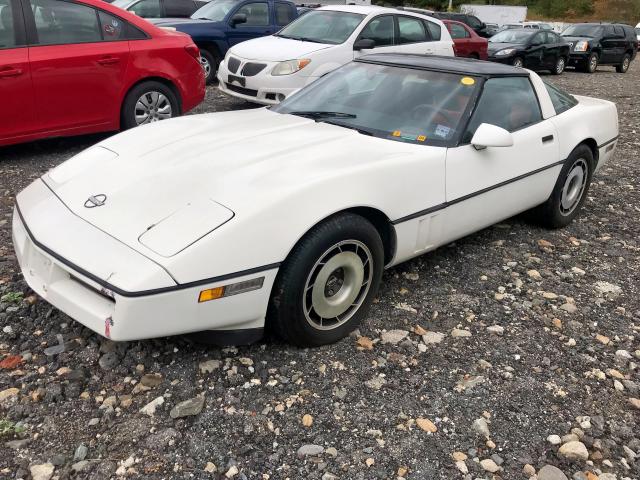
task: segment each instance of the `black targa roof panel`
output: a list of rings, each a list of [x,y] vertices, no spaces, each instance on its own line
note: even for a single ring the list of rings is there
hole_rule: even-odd
[[[365,55],[355,60],[361,62],[382,64],[436,71],[470,75],[485,76],[523,76],[528,77],[529,73],[523,69],[504,64],[465,58],[441,56],[410,54],[384,53]]]

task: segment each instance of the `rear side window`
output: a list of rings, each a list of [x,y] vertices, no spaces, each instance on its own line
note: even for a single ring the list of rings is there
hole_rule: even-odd
[[[547,91],[549,94],[555,110],[556,114],[562,113],[568,110],[577,104],[578,102],[573,96],[561,90],[555,86],[544,81]]]
[[[482,93],[464,136],[464,142],[469,144],[479,125],[486,123],[500,127],[512,132],[516,131],[539,122],[542,120],[541,110],[533,88],[528,78],[524,77],[506,77],[502,78],[491,78],[485,82]]]
[[[404,44],[422,42],[427,42],[427,37],[423,25],[420,19],[402,16],[398,16],[399,42],[400,44]]]
[[[361,33],[360,38],[367,39],[371,39],[375,41],[376,47],[394,45],[395,27],[394,18],[390,15],[386,15],[377,17],[371,20]]]
[[[441,38],[441,27],[437,24],[433,22],[427,21],[423,21],[423,23],[430,35],[432,41],[439,41]]]
[[[36,28],[39,44],[44,45],[67,44],[97,42],[103,40],[96,10],[87,6],[59,0],[31,0],[31,6],[35,19]]]
[[[12,7],[9,0],[0,0],[0,49],[10,48],[16,46],[16,41],[14,24]]]
[[[195,11],[193,3],[185,0],[164,0],[164,9],[165,11],[164,16],[168,17],[172,17],[189,16]]]
[[[477,17],[471,16],[467,16],[467,21],[466,23],[475,29],[475,28],[479,28],[482,24],[482,23]]]
[[[127,22],[107,12],[99,10],[98,14],[103,41],[120,41],[142,39],[148,38],[146,34]]]
[[[290,23],[294,19],[292,10],[289,5],[281,3],[276,3],[275,7],[276,19],[276,24],[280,26],[284,26]]]

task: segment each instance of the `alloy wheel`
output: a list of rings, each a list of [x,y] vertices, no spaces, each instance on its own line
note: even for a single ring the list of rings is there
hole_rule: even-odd
[[[574,162],[567,175],[562,189],[560,203],[560,213],[564,216],[570,215],[576,208],[579,204],[584,193],[588,177],[588,165],[586,159],[580,158]]]
[[[173,113],[171,103],[167,97],[163,93],[156,91],[149,91],[140,96],[135,105],[135,120],[137,125],[145,124],[171,118]]]
[[[208,60],[208,59],[203,56],[200,57],[200,62],[204,70],[205,74],[205,78],[209,78],[212,72],[212,68],[211,64]]]
[[[523,60],[520,58],[518,57],[513,60],[512,65],[515,67],[522,68],[523,66]]]
[[[629,57],[625,57],[622,64],[622,71],[623,73],[627,71],[630,65],[630,61]]]
[[[596,55],[592,55],[589,60],[589,71],[593,73],[594,72],[596,71],[598,64],[598,58]]]
[[[319,330],[332,330],[347,322],[358,310],[364,301],[370,288],[373,275],[373,257],[368,247],[362,242],[355,240],[345,240],[334,245],[323,253],[313,267],[306,281],[303,296],[303,306],[305,318],[312,327]]]
[[[559,58],[556,65],[556,73],[558,74],[560,74],[564,71],[565,67],[565,62],[564,58]]]

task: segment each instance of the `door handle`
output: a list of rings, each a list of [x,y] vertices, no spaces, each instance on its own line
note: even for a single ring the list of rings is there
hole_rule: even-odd
[[[554,140],[554,136],[552,135],[548,135],[544,137],[542,137],[542,143],[546,143],[551,142]]]
[[[23,69],[10,67],[3,70],[0,70],[0,78],[11,77],[15,77],[20,75],[24,72],[21,70]]]
[[[106,66],[116,64],[120,62],[119,58],[113,57],[106,57],[98,60],[97,63],[101,65]]]

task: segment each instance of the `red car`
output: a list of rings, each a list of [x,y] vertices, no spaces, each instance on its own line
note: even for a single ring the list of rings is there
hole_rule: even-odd
[[[487,60],[488,56],[488,40],[478,35],[472,28],[461,22],[449,20],[442,20],[446,26],[450,33],[454,43],[454,52],[457,57],[463,57],[474,58],[483,60]]]
[[[145,20],[101,0],[0,0],[0,146],[54,136],[66,136],[130,128],[142,124],[177,116],[195,107],[203,100],[205,92],[204,72],[199,61],[199,50],[188,35],[156,27]]]

